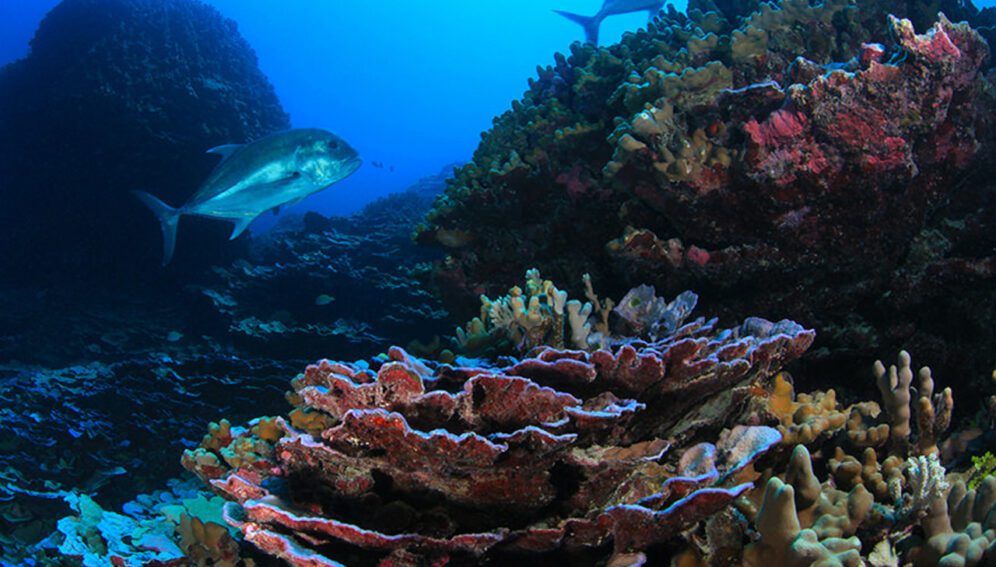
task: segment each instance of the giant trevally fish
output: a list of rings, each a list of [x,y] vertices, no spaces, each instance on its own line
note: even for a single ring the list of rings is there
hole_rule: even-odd
[[[585,30],[587,42],[597,45],[600,25],[607,16],[643,11],[648,11],[650,18],[654,17],[662,8],[665,0],[605,0],[599,11],[594,16],[585,16],[565,11],[553,10],[557,13],[581,25]]]
[[[293,129],[270,135],[245,145],[233,144],[212,148],[207,152],[221,155],[222,159],[190,200],[179,208],[171,207],[152,195],[141,191],[134,191],[135,195],[154,212],[161,223],[164,241],[163,266],[169,262],[174,252],[178,222],[182,215],[192,215],[229,220],[235,224],[230,239],[238,237],[256,217],[265,211],[296,203],[308,196],[325,189],[355,172],[362,163],[356,151],[340,137],[320,129]]]

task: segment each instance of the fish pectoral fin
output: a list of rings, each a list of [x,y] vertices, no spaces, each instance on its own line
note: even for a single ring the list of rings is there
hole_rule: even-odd
[[[256,217],[243,217],[231,219],[234,224],[233,230],[230,236],[229,240],[233,240],[240,236],[250,225]]]
[[[221,156],[223,160],[228,158],[234,152],[244,146],[241,144],[226,144],[224,145],[220,145],[207,150],[206,154],[207,153],[215,154]]]

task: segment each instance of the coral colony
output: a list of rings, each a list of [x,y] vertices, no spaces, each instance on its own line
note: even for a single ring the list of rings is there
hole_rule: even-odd
[[[670,296],[693,288],[715,315],[734,320],[749,315],[792,319],[818,330],[818,354],[836,368],[845,356],[849,371],[867,367],[867,361],[907,347],[961,374],[992,371],[987,352],[996,339],[991,289],[996,278],[991,193],[968,181],[992,164],[993,116],[989,46],[970,25],[950,22],[974,17],[953,2],[930,5],[918,2],[788,0],[778,3],[692,1],[687,14],[670,13],[611,47],[573,44],[570,55],[541,70],[520,102],[500,117],[419,229],[419,241],[447,250],[429,279],[442,290],[450,311],[465,316],[479,293],[497,293],[533,266],[577,294],[579,274],[590,273],[603,291],[616,297],[645,283]],[[980,32],[992,36],[992,22],[979,20]],[[971,332],[946,332],[956,320]]]
[[[460,336],[482,350],[508,340],[528,352],[498,365],[461,357],[451,364],[425,361],[394,347],[374,365],[319,362],[292,381],[288,399],[295,408],[285,416],[260,418],[242,427],[214,423],[199,448],[185,452],[182,463],[226,499],[224,520],[257,548],[294,565],[407,565],[500,563],[528,557],[539,563],[637,565],[675,555],[690,564],[857,565],[870,560],[911,562],[917,565],[977,564],[995,539],[986,521],[996,498],[996,478],[985,477],[974,490],[940,466],[938,443],[952,419],[952,389],[937,390],[929,367],[915,371],[906,351],[890,367],[876,361],[873,371],[883,401],[840,405],[833,390],[797,395],[782,366],[804,354],[815,333],[792,322],[750,318],[735,328],[719,328],[716,320],[689,319],[694,293],[669,302],[642,288],[630,293],[642,299],[610,309],[610,302],[568,300],[565,293],[530,270],[526,291],[516,287],[497,300],[484,299],[485,319],[476,318]],[[601,325],[606,321],[621,329],[643,329],[643,336],[616,335]]]
[[[33,556],[58,554],[90,565],[254,565],[419,567],[453,565],[970,566],[996,564],[996,484],[991,419],[979,403],[993,369],[996,225],[993,210],[994,86],[989,47],[995,16],[959,2],[692,0],[686,14],[671,9],[615,46],[574,43],[485,134],[472,162],[461,167],[415,232],[419,242],[445,249],[445,257],[425,257],[421,276],[463,321],[450,345],[379,346],[387,353],[354,362],[321,360],[290,380],[287,410],[271,416],[211,423],[201,442],[183,451],[182,465],[200,481],[139,497],[117,514],[76,493],[65,496],[74,510]],[[251,319],[235,299],[277,290],[280,265],[298,280],[329,261],[323,239],[362,238],[311,216],[301,234],[279,233],[280,247],[260,262],[218,271],[221,290],[201,290],[234,324]],[[442,319],[407,278],[384,288],[383,310],[421,301],[427,325]],[[298,319],[342,301],[332,285],[352,272],[314,279]],[[376,279],[390,275],[392,249],[409,261],[415,253],[391,241],[394,230],[371,241],[381,256]],[[304,321],[279,333],[290,349],[316,326]],[[945,336],[935,324],[956,319],[958,331]]]

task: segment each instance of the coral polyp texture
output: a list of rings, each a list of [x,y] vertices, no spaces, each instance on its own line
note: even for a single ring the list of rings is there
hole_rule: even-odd
[[[449,257],[437,263],[431,277],[455,313],[467,314],[473,296],[497,293],[496,285],[532,265],[559,281],[576,283],[585,271],[601,289],[616,296],[636,284],[649,283],[668,295],[695,288],[704,307],[733,322],[749,315],[791,318],[821,331],[817,354],[835,366],[843,357],[854,367],[883,350],[911,348],[928,355],[951,375],[975,375],[992,362],[968,355],[993,342],[993,301],[982,290],[991,289],[996,268],[991,176],[993,93],[986,40],[967,23],[953,23],[937,10],[984,25],[994,15],[961,3],[786,0],[772,3],[691,1],[687,15],[672,11],[611,47],[573,44],[570,55],[541,70],[525,95],[486,132],[471,164],[461,168],[419,232],[419,241],[444,247]],[[956,335],[945,331],[953,315],[972,330]],[[443,236],[462,233],[458,241]]]
[[[721,329],[701,317],[653,340],[630,339],[599,350],[568,350],[541,345],[528,357],[498,365],[458,358],[467,364],[442,364],[421,360],[395,347],[375,365],[321,361],[293,380],[288,398],[296,407],[287,417],[257,419],[241,429],[224,422],[213,425],[199,448],[185,452],[182,463],[227,499],[225,519],[259,549],[296,565],[374,564],[407,565],[492,561],[527,555],[543,561],[586,560],[609,556],[620,562],[672,551],[682,531],[724,509],[753,486],[753,463],[783,439],[777,428],[738,422],[752,397],[782,365],[799,357],[812,343],[813,332],[789,321],[747,320],[737,328]]]

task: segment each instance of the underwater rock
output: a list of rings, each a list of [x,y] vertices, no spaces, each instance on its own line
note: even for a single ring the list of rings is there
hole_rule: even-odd
[[[138,189],[150,191],[172,205],[180,205],[197,187],[218,159],[204,151],[220,144],[245,142],[290,125],[268,79],[258,69],[255,53],[238,32],[235,23],[203,3],[193,0],[64,0],[45,17],[32,40],[29,56],[0,69],[0,186],[4,203],[0,218],[7,230],[0,246],[0,267],[4,281],[57,281],[71,271],[75,280],[155,280],[155,257],[162,240],[154,220],[129,192]],[[224,242],[230,228],[225,224],[192,222],[178,248],[198,252],[181,257],[179,272],[230,257],[236,249]]]
[[[414,245],[411,234],[454,169],[450,165],[439,174],[423,178],[407,190],[378,199],[353,216],[328,218],[312,211],[299,218],[285,218],[276,228],[252,242],[248,256],[223,267],[214,267],[212,280],[192,287],[198,294],[197,303],[211,302],[206,311],[217,313],[216,327],[227,329],[228,339],[247,352],[281,359],[313,357],[315,353],[350,352],[350,356],[363,357],[376,355],[385,343],[406,343],[414,339],[428,343],[451,330],[440,301],[422,289],[414,274],[418,264],[436,259],[441,254]]]
[[[694,288],[702,306],[732,322],[750,314],[794,319],[821,332],[810,358],[826,372],[855,367],[882,350],[916,349],[947,375],[977,378],[992,362],[984,355],[994,340],[996,216],[993,205],[994,95],[988,45],[968,24],[953,24],[936,12],[938,5],[915,2],[785,0],[773,3],[697,1],[686,15],[670,12],[642,31],[626,35],[619,44],[602,48],[578,44],[539,73],[522,99],[485,134],[472,162],[459,170],[418,235],[420,243],[443,246],[448,257],[437,262],[431,278],[452,313],[467,317],[477,295],[497,293],[503,283],[532,265],[559,282],[578,282],[587,271],[598,287],[615,296],[642,282],[669,296]],[[945,10],[989,25],[993,15],[960,2],[942,2]],[[446,246],[445,234],[464,234],[461,247]],[[931,26],[918,29],[889,12]]]

